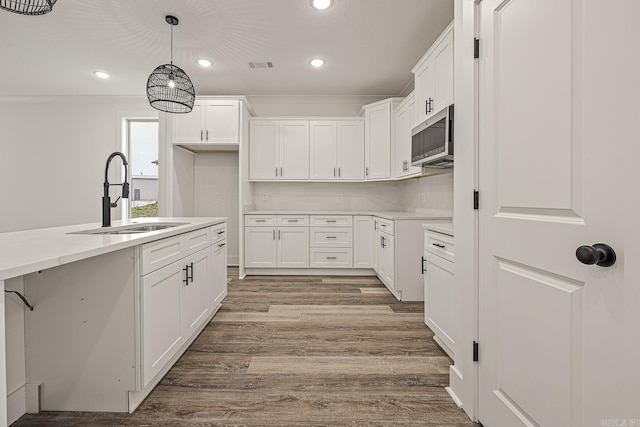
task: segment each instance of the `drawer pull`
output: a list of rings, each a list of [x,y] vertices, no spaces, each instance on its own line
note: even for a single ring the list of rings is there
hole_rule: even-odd
[[[335,236],[328,236],[325,238],[330,239],[337,239],[337,237]]]
[[[266,222],[266,219],[256,219],[255,222],[262,222],[260,223]]]
[[[438,244],[436,243],[432,243],[432,245],[437,247],[440,248],[445,248],[445,245]]]
[[[216,233],[219,235],[221,235],[225,233],[224,229],[223,231],[220,231]]]
[[[335,223],[338,221],[336,220],[326,220],[327,223]]]
[[[221,248],[225,246],[226,244],[227,243],[222,243],[217,246],[220,248]]]
[[[331,257],[326,257],[327,260],[335,260],[338,258],[334,256]]]
[[[295,223],[299,221],[296,219],[290,219],[287,221],[291,223],[292,222],[294,222]]]

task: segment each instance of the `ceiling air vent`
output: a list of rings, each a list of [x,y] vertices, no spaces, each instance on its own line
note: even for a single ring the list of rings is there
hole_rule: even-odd
[[[253,69],[256,68],[273,68],[273,63],[271,62],[249,62],[249,67]]]

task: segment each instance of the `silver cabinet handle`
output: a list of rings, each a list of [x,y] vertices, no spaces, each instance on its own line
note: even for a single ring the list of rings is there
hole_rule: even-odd
[[[327,223],[335,223],[338,221],[336,220],[326,220]]]
[[[366,167],[365,168],[365,176],[368,176],[369,174],[369,170],[368,166]]]
[[[341,168],[338,168],[338,177],[341,177]]]
[[[278,230],[278,240],[281,240],[281,232],[282,231]]]
[[[280,175],[282,178],[283,174],[283,167],[280,167]]]
[[[292,223],[292,222],[296,223],[299,221],[296,219],[289,219],[288,222]]]
[[[276,167],[275,170],[275,175],[277,178],[278,174],[278,167]]]
[[[336,177],[336,168],[333,168],[333,176]]]
[[[275,236],[276,231],[274,228],[273,233],[273,240],[276,240],[276,234]]]
[[[258,222],[263,223],[267,221],[264,219],[256,219],[255,222]]]
[[[327,260],[335,260],[338,258],[334,256],[331,257],[326,257]]]
[[[208,142],[209,138],[209,132],[210,131],[206,130],[206,139]]]
[[[337,237],[335,236],[326,236],[326,239],[337,239]]]
[[[201,142],[203,139],[203,130],[201,130]]]

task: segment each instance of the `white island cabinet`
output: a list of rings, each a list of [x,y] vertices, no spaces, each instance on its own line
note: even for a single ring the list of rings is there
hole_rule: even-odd
[[[130,412],[136,408],[193,341],[218,309],[226,293],[226,218],[162,218],[136,221],[141,222],[177,222],[174,227],[153,231],[128,234],[104,234],[104,229],[90,230],[101,234],[76,234],[93,226],[73,226],[0,234],[0,282],[15,277],[22,282],[25,297],[36,309],[24,311],[24,379],[23,407],[33,410]],[[8,410],[8,418],[13,420],[21,415],[12,405]],[[125,226],[115,223],[111,230],[117,231]]]

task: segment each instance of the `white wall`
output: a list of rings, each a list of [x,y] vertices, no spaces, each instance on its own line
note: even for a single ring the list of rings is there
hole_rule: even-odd
[[[454,175],[452,169],[440,175],[429,176],[414,180],[407,181],[402,184],[402,206],[405,211],[424,213],[452,217],[454,204],[453,197],[453,183]]]
[[[228,217],[227,229],[228,233],[228,264],[235,265],[239,264],[239,165],[238,152],[214,152],[210,153],[198,153],[195,157],[194,188],[194,216],[221,216]]]
[[[148,112],[149,117],[157,116],[156,111],[149,107],[146,98],[129,98],[113,97],[89,98],[85,97],[61,98],[48,98],[0,99],[0,196],[2,207],[0,214],[0,232],[101,221],[101,201],[105,162],[111,152],[121,150],[120,116],[130,113]],[[112,167],[116,172],[121,162],[114,160]],[[118,218],[120,209],[113,209],[112,218]],[[113,187],[113,195],[117,194],[120,189]]]
[[[360,115],[361,106],[387,98],[389,96],[329,96],[246,96],[257,116],[339,116],[354,117]]]

